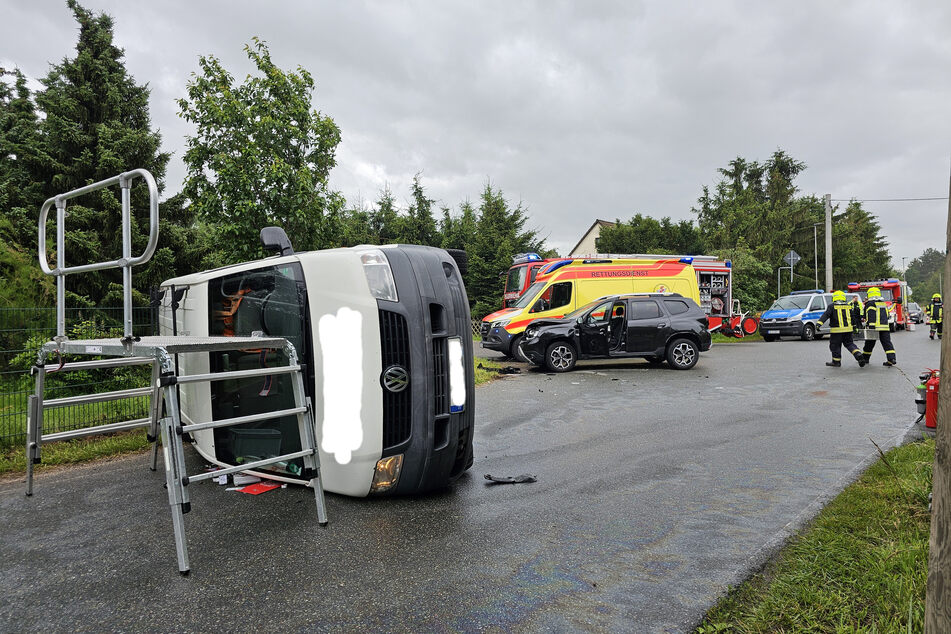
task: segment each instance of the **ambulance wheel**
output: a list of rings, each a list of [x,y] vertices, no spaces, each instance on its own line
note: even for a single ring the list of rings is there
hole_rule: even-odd
[[[699,348],[694,342],[688,339],[680,338],[670,343],[665,354],[669,365],[673,368],[679,370],[687,370],[693,367],[697,362],[699,358]]]
[[[768,342],[772,342],[777,340],[777,336],[775,335],[769,335],[765,334],[763,335],[762,336],[764,341]]]
[[[563,341],[559,341],[550,345],[547,349],[545,357],[547,368],[553,372],[563,372],[570,371],[575,366],[576,360],[576,353],[574,348],[570,343]]]
[[[891,332],[895,332],[896,328],[894,323],[890,323],[889,326],[889,331]]]
[[[813,341],[816,337],[816,330],[814,324],[808,323],[803,326],[803,330],[800,338],[804,341]]]
[[[529,359],[523,355],[520,349],[520,345],[523,339],[522,335],[518,335],[512,339],[509,357],[517,362],[530,363]]]

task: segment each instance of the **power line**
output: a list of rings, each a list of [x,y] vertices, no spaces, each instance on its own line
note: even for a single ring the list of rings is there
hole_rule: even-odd
[[[898,198],[876,199],[829,199],[833,202],[900,202],[923,201],[927,201],[948,200],[948,197],[924,197],[920,198]]]

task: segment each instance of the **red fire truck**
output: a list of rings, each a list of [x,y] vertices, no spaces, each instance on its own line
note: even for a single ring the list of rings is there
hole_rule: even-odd
[[[646,254],[593,254],[572,258],[544,258],[534,253],[523,253],[515,256],[506,276],[506,282],[503,298],[503,308],[509,307],[530,286],[542,269],[551,263],[574,259],[579,259],[589,263],[617,264],[630,259],[677,259],[692,257],[692,263],[697,274],[702,309],[708,314],[710,332],[719,331],[726,335],[740,337],[756,333],[758,326],[756,318],[741,311],[740,302],[732,298],[732,266],[730,260],[722,261],[713,256],[693,256]]]
[[[910,321],[907,309],[908,296],[910,292],[906,282],[895,278],[890,278],[883,280],[847,283],[848,291],[858,293],[864,303],[869,288],[878,287],[888,308],[889,322],[889,329],[893,332],[897,329],[905,330]]]

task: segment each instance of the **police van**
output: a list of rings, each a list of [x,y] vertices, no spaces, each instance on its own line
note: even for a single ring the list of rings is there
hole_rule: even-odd
[[[305,370],[305,390],[312,403],[324,489],[351,496],[410,494],[445,488],[473,464],[474,396],[470,311],[459,266],[465,259],[441,249],[411,245],[365,246],[295,253],[283,232],[267,241],[265,229],[261,240],[281,255],[166,280],[159,310],[159,324],[162,335],[285,337],[293,344]],[[250,381],[224,381],[181,385],[181,417],[186,423],[235,417],[280,409],[277,405],[294,397],[287,374]],[[210,463],[228,467],[268,455],[281,455],[300,450],[296,416],[238,427],[201,430],[193,433],[194,447]],[[250,349],[241,351],[179,354],[179,371],[186,374],[269,367],[281,363],[263,350]],[[300,464],[289,463],[263,475],[273,479],[305,484]]]
[[[777,340],[782,337],[796,337],[806,341],[821,339],[828,330],[828,325],[823,332],[818,322],[828,306],[832,304],[832,294],[819,289],[794,291],[776,300],[761,316],[759,324],[759,331],[765,341],[769,342]],[[848,302],[860,297],[855,293],[847,293]]]

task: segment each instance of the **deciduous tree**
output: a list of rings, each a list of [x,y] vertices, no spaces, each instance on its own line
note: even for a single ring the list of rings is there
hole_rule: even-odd
[[[273,64],[266,43],[255,38],[244,50],[259,72],[238,85],[215,56],[199,57],[200,73],[191,75],[187,97],[179,100],[180,116],[196,126],[196,135],[187,137],[184,159],[188,171],[184,191],[199,218],[214,226],[225,260],[238,261],[260,256],[258,232],[265,225],[280,225],[292,238],[298,251],[329,246],[323,219],[330,205],[329,173],[335,164],[335,150],[342,136],[332,118],[312,109],[311,100],[315,85],[312,75],[301,67],[288,73]]]

